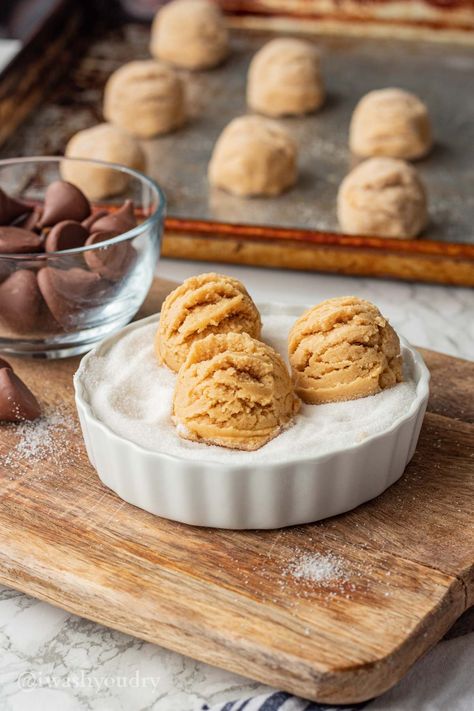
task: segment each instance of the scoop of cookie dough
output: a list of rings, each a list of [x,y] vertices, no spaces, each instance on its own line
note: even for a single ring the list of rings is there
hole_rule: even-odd
[[[145,157],[140,145],[135,138],[116,126],[107,123],[103,123],[78,132],[71,137],[65,149],[65,156],[71,158],[93,159],[115,163],[137,170],[143,170],[145,166]],[[127,188],[130,178],[126,173],[113,169],[75,161],[62,161],[61,166],[61,174],[62,178],[74,184],[84,192],[89,199],[98,199],[119,194]]]
[[[304,402],[314,404],[355,399],[371,395],[393,386],[402,380],[402,360],[398,336],[376,306],[369,302],[353,296],[328,299],[306,311],[295,323],[289,335],[289,356],[296,392]]]
[[[216,142],[209,166],[208,177],[211,185],[240,196],[273,196],[278,195],[295,183],[297,176],[297,151],[295,143],[286,130],[277,123],[269,119],[256,116],[244,116],[235,119],[228,124]]]
[[[247,101],[250,107],[256,111],[271,116],[298,115],[314,111],[322,105],[325,94],[320,72],[319,56],[313,44],[299,39],[279,38],[268,42],[253,58],[249,69],[247,87]]]
[[[339,188],[337,205],[339,225],[342,231],[349,234],[372,235],[402,239],[416,237],[426,225],[428,218],[426,193],[423,185],[414,167],[403,161],[390,158],[373,158],[362,163],[347,175]]]
[[[178,375],[173,404],[173,419],[181,437],[234,449],[249,450],[258,449],[290,425],[299,407],[299,402],[294,393],[290,375],[281,357],[270,346],[254,339],[245,333],[228,333],[209,336],[194,343]]]
[[[159,10],[155,18],[152,27],[150,50],[153,56],[178,66],[193,70],[210,68],[219,64],[227,55],[229,42],[227,30],[222,13],[215,3],[208,0],[174,0]]]
[[[188,279],[180,286],[168,295],[162,306],[159,325],[155,341],[155,350],[158,360],[177,372],[185,360],[191,346],[194,342],[211,334],[232,332],[246,332],[256,338],[260,338],[261,326],[260,313],[241,282],[230,277],[214,273],[205,273]]]
[[[107,120],[139,138],[149,138],[155,135],[167,133],[182,125],[185,119],[184,89],[181,79],[173,69],[162,63],[152,60],[131,61],[118,69],[110,76],[105,87],[103,113]]]
[[[396,88],[387,88],[381,90],[371,91],[360,100],[352,116],[350,127],[350,147],[353,153],[363,157],[380,156],[408,159],[416,159],[426,154],[432,146],[432,135],[431,124],[427,108],[423,102],[412,93]]]

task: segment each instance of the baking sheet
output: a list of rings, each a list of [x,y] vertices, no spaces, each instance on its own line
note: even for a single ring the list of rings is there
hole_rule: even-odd
[[[246,112],[245,89],[247,67],[254,52],[274,35],[267,33],[236,32],[232,36],[232,55],[223,66],[210,72],[182,73],[186,81],[190,116],[189,124],[171,135],[143,142],[148,158],[148,171],[165,189],[169,202],[169,215],[182,218],[338,231],[335,206],[338,186],[354,162],[347,148],[348,125],[352,111],[359,98],[369,90],[389,86],[397,86],[413,91],[428,103],[432,117],[436,142],[432,154],[416,164],[428,188],[431,222],[424,234],[427,238],[453,242],[474,242],[474,50],[464,46],[395,40],[324,36],[315,39],[321,51],[323,70],[328,96],[325,106],[316,115],[282,120],[300,146],[300,179],[293,189],[278,198],[245,200],[209,188],[206,177],[207,164],[216,138],[231,119]],[[126,61],[148,57],[149,28],[143,25],[127,24],[104,35],[91,43],[74,71],[3,147],[3,156],[61,153],[68,138],[78,130],[101,121],[102,90],[108,75]]]

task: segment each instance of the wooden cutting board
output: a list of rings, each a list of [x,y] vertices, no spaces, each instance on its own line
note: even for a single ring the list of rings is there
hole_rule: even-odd
[[[432,373],[432,394],[417,451],[403,478],[380,497],[347,514],[320,523],[281,530],[237,532],[197,528],[160,519],[123,502],[102,485],[88,461],[79,431],[70,423],[75,414],[72,379],[78,360],[52,362],[11,360],[18,372],[47,405],[60,413],[51,447],[51,432],[45,432],[36,455],[26,452],[24,438],[15,426],[0,426],[0,582],[77,614],[185,654],[321,702],[354,702],[378,695],[398,681],[417,658],[437,642],[474,599],[474,530],[473,523],[474,461],[474,364],[427,351],[423,352]],[[292,563],[307,552],[335,555],[345,569],[345,579],[322,583],[306,582],[289,573]],[[157,312],[161,298],[171,284],[156,283],[141,315]]]

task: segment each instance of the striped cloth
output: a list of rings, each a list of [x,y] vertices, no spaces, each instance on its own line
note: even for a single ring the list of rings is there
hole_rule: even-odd
[[[366,704],[364,703],[345,706],[334,706],[313,702],[295,697],[285,692],[271,692],[271,693],[240,700],[217,705],[210,707],[207,705],[202,706],[202,711],[353,711],[356,709],[362,709]]]

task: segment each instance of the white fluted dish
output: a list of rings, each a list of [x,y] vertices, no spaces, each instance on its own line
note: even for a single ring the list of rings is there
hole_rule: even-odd
[[[87,386],[87,361],[94,354],[102,355],[124,335],[157,317],[152,317],[132,324],[104,341],[93,351],[84,357],[74,379],[77,407],[88,455],[102,482],[124,500],[153,514],[192,525],[234,529],[268,529],[312,522],[346,512],[379,495],[400,478],[415,451],[429,395],[429,372],[420,354],[401,337],[403,357],[409,362],[415,384],[415,395],[408,410],[383,431],[369,436],[361,442],[323,455],[296,459],[289,457],[276,463],[255,462],[251,464],[239,464],[239,452],[235,452],[235,463],[205,462],[147,449],[119,435],[96,416],[91,407]],[[295,307],[287,307],[294,314]]]

